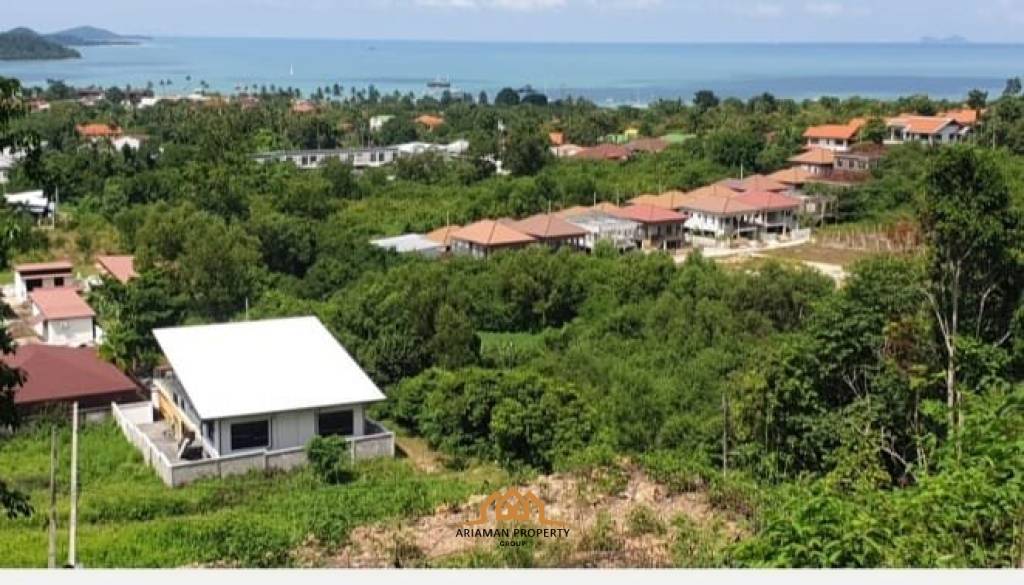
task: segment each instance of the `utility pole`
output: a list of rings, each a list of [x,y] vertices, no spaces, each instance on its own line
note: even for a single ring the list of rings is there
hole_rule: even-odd
[[[48,526],[48,568],[52,569],[56,567],[57,549],[56,500],[57,441],[56,436],[56,427],[51,428],[51,449],[50,472],[50,504]]]
[[[69,534],[68,565],[70,569],[76,567],[76,544],[78,487],[77,468],[78,446],[79,406],[77,400],[73,404],[72,437],[71,466],[71,496],[69,526]]]
[[[728,469],[728,437],[729,419],[728,400],[727,395],[724,390],[722,393],[722,409],[723,419],[722,442],[722,472],[724,476],[727,473]]]

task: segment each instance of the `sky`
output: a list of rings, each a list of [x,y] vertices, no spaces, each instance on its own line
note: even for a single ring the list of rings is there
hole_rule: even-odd
[[[171,0],[3,0],[4,7],[0,14],[0,30],[22,25],[44,32],[90,23],[116,32],[168,36],[274,37],[549,42],[797,42],[916,41],[924,36],[941,37],[959,35],[976,42],[1024,42],[1024,0]]]

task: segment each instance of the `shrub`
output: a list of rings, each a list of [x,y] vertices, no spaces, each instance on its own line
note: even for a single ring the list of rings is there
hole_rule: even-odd
[[[628,533],[632,536],[640,536],[649,534],[658,535],[664,534],[666,530],[664,523],[658,517],[654,510],[644,505],[637,505],[632,508],[629,513],[627,519],[627,523]]]
[[[318,477],[324,482],[334,484],[345,483],[353,479],[354,475],[351,445],[342,437],[317,437],[311,440],[307,446],[307,455],[310,465]]]

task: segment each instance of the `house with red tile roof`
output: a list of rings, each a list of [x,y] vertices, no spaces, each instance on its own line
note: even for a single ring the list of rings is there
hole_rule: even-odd
[[[685,245],[685,232],[684,227],[687,215],[669,209],[647,204],[631,204],[611,211],[610,214],[620,218],[635,222],[640,225],[637,231],[637,245],[643,250],[669,250],[681,248]]]
[[[498,220],[502,223],[522,233],[533,237],[538,241],[553,247],[567,246],[573,248],[583,248],[583,240],[587,234],[586,230],[572,224],[553,214],[537,214],[521,220]]]
[[[751,221],[759,210],[756,206],[739,200],[740,194],[721,186],[717,188],[706,187],[690,192],[682,203],[682,210],[689,215],[684,226],[695,237],[712,239],[717,241],[744,237],[755,240],[759,227]]]
[[[825,148],[814,147],[806,149],[805,151],[788,159],[788,162],[796,168],[800,168],[810,174],[818,176],[828,176],[834,168],[836,151]]]
[[[101,139],[112,139],[121,136],[124,132],[117,126],[104,123],[88,123],[86,124],[76,125],[76,131],[81,138],[93,141]]]
[[[537,242],[537,239],[495,220],[482,220],[466,226],[450,234],[452,254],[469,255],[476,257],[485,257],[497,251],[522,248]]]
[[[429,131],[433,131],[444,125],[445,119],[442,117],[430,115],[421,115],[414,119],[416,123],[426,127]]]
[[[25,375],[25,381],[14,394],[15,407],[23,411],[30,411],[49,406],[78,402],[81,410],[108,410],[112,402],[124,403],[142,400],[146,397],[139,385],[111,364],[100,359],[95,350],[90,348],[73,348],[31,344],[17,347],[13,354],[0,356],[7,365],[20,369]]]
[[[37,289],[28,294],[31,307],[30,325],[44,344],[77,347],[94,344],[98,339],[98,333],[95,321],[95,313],[74,288],[59,288]]]
[[[889,118],[886,123],[889,133],[884,144],[900,144],[908,142],[919,142],[931,145],[940,145],[961,142],[970,132],[972,127],[959,123],[954,117],[934,116],[925,116],[909,114],[901,114],[900,116]]]
[[[591,160],[618,161],[624,161],[630,158],[632,152],[624,146],[613,144],[602,144],[597,146],[580,149],[573,158]]]
[[[738,192],[751,191],[783,191],[787,189],[787,185],[774,181],[764,175],[758,174],[754,174],[742,179],[727,179],[718,183]]]
[[[124,284],[139,276],[135,269],[134,260],[134,256],[128,255],[101,255],[96,257],[96,267],[99,273],[110,277]]]
[[[963,126],[975,126],[979,120],[985,113],[984,109],[961,108],[938,113],[938,117],[951,118]]]
[[[425,234],[426,238],[444,246],[444,251],[448,253],[451,249],[451,235],[463,227],[459,225],[448,225],[437,229]]]
[[[837,151],[843,151],[849,148],[856,138],[865,121],[861,119],[855,119],[845,124],[828,124],[809,127],[803,134],[807,148],[822,148]]]
[[[747,218],[750,222],[759,227],[759,237],[771,234],[786,235],[798,228],[797,216],[802,206],[802,202],[799,198],[773,191],[746,191],[735,198],[737,202],[756,208],[756,212]]]
[[[66,260],[59,260],[50,262],[17,264],[14,268],[14,299],[20,302],[27,302],[29,293],[36,289],[51,288],[76,287],[77,285],[73,276],[73,264]]]

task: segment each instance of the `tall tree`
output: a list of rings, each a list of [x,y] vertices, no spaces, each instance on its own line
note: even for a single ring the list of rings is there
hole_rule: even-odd
[[[958,436],[962,425],[960,410],[963,395],[958,383],[958,373],[961,367],[961,346],[969,338],[999,346],[1005,343],[1011,335],[1012,314],[1021,301],[1020,267],[1014,252],[1019,243],[1021,222],[1018,212],[1011,208],[1010,192],[1004,176],[993,155],[968,146],[946,148],[938,154],[926,178],[921,222],[928,249],[928,285],[925,293],[934,316],[945,358],[945,384],[949,433]]]
[[[19,424],[19,418],[14,402],[16,390],[24,383],[24,375],[19,369],[10,367],[6,362],[0,361],[0,429],[13,428]],[[0,150],[13,141],[8,133],[11,120],[24,114],[25,110],[21,100],[20,84],[17,80],[0,77]],[[8,517],[13,518],[22,515],[31,515],[32,509],[25,495],[8,487],[0,477],[0,508],[4,509]],[[3,328],[0,332],[0,352],[6,355],[14,353],[14,345],[7,329]]]

